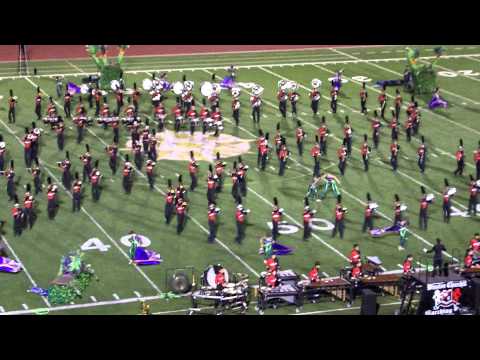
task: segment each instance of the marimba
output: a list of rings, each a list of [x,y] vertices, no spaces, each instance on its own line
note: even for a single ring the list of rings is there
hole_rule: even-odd
[[[261,315],[265,309],[269,307],[277,308],[280,304],[296,305],[298,310],[302,305],[301,289],[299,289],[296,285],[289,283],[285,284],[281,284],[273,288],[266,287],[262,286],[259,289],[258,298],[257,309]]]
[[[312,282],[309,280],[305,280],[298,283],[298,286],[302,288],[303,297],[309,300],[313,300],[325,294],[329,295],[342,301],[346,301],[347,291],[351,286],[350,282],[344,278],[336,277],[331,278],[323,278],[316,282]]]
[[[379,288],[384,292],[395,296],[399,295],[400,284],[403,274],[381,274],[376,276],[369,276],[361,278],[360,281],[361,286],[366,287],[375,287]]]

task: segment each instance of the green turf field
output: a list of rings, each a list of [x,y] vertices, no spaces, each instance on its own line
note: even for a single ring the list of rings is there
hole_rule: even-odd
[[[472,155],[480,139],[480,46],[446,46],[446,56],[439,61],[437,70],[445,73],[437,78],[443,95],[451,106],[446,110],[429,111],[426,105],[430,97],[418,98],[422,115],[420,133],[425,136],[429,153],[426,173],[421,175],[416,162],[419,137],[407,144],[403,128],[400,133],[399,172],[393,173],[389,164],[390,131],[384,123],[379,149],[371,154],[370,171],[365,174],[359,150],[365,133],[371,138],[371,123],[360,112],[359,94],[361,83],[351,77],[363,76],[368,78],[369,114],[378,106],[376,81],[401,78],[406,63],[404,46],[329,49],[281,52],[206,55],[175,57],[127,57],[125,67],[127,88],[136,81],[138,85],[154,71],[167,71],[169,82],[181,81],[183,74],[195,82],[195,97],[200,104],[199,83],[210,80],[213,72],[219,77],[227,75],[225,68],[231,64],[239,66],[238,81],[257,83],[264,87],[261,128],[273,136],[278,121],[288,141],[292,154],[285,177],[278,177],[278,161],[273,155],[265,172],[256,171],[256,148],[252,141],[249,152],[242,155],[248,166],[248,195],[243,205],[251,210],[244,243],[240,246],[234,242],[235,232],[234,209],[229,178],[217,204],[222,210],[216,244],[207,244],[206,162],[200,162],[199,187],[194,193],[189,193],[189,220],[182,236],[176,236],[174,219],[169,227],[163,223],[164,192],[168,177],[175,181],[178,172],[189,186],[187,161],[159,160],[156,169],[156,189],[150,192],[144,175],[136,174],[132,194],[124,195],[121,185],[121,171],[112,179],[104,146],[112,140],[111,130],[104,130],[97,125],[90,127],[82,144],[76,145],[76,129],[67,121],[65,149],[70,151],[74,171],[81,173],[82,165],[79,159],[86,143],[90,145],[94,160],[99,158],[104,180],[100,203],[92,202],[89,185],[85,186],[82,212],[73,214],[69,195],[60,189],[60,211],[54,221],[49,221],[46,212],[46,195],[37,196],[38,219],[33,229],[14,239],[4,179],[0,179],[0,219],[7,219],[5,236],[12,257],[21,260],[25,270],[17,275],[1,273],[0,314],[49,307],[38,295],[26,293],[33,283],[45,288],[55,276],[61,256],[85,243],[88,239],[97,238],[110,248],[106,251],[86,251],[86,260],[91,263],[100,279],[89,287],[83,299],[65,307],[50,309],[52,314],[136,314],[140,312],[138,297],[148,297],[153,313],[184,314],[190,305],[188,298],[167,301],[158,298],[159,291],[167,291],[165,277],[167,269],[193,266],[200,272],[209,264],[222,263],[230,272],[249,273],[251,283],[255,285],[263,268],[258,239],[268,232],[273,197],[277,197],[285,212],[284,220],[297,227],[302,223],[303,199],[311,178],[313,162],[309,154],[322,115],[326,116],[330,131],[328,156],[321,159],[321,167],[338,176],[336,152],[343,136],[344,117],[348,114],[354,131],[353,152],[341,185],[344,206],[348,208],[345,239],[331,238],[331,231],[316,230],[308,243],[302,240],[302,228],[293,234],[281,236],[280,242],[295,248],[294,255],[280,258],[282,267],[305,275],[317,259],[326,275],[335,276],[344,265],[353,243],[359,243],[364,256],[378,256],[387,270],[397,270],[408,252],[414,255],[420,266],[427,261],[422,249],[431,247],[437,237],[442,238],[450,255],[462,260],[468,240],[478,229],[479,219],[464,216],[468,200],[468,174],[475,174]],[[39,76],[17,77],[15,63],[0,63],[0,131],[7,143],[7,160],[15,159],[18,197],[22,198],[25,184],[31,181],[31,176],[25,169],[20,141],[26,128],[35,119],[33,99],[38,85],[47,94],[55,97],[55,81],[51,75],[65,74],[67,80],[79,83],[82,77],[95,71],[93,62],[85,60],[31,62],[30,69],[36,66]],[[361,233],[366,191],[380,206],[376,227],[390,223],[393,216],[393,194],[397,193],[408,206],[407,215],[411,222],[406,251],[398,251],[398,236],[375,239]],[[295,123],[291,117],[281,121],[276,100],[277,83],[281,78],[299,82],[301,98],[298,105],[298,117],[307,133],[304,156],[300,159],[295,144]],[[132,229],[152,240],[151,248],[159,252],[165,261],[159,266],[137,268],[128,264],[128,248],[118,240]],[[242,90],[240,127],[232,125],[230,95],[223,90],[221,105],[226,133],[245,140],[254,141],[259,130],[250,117],[249,92]],[[47,175],[59,182],[61,174],[55,163],[64,159],[64,154],[57,151],[55,136],[43,123],[39,124],[44,130],[40,156],[45,184]],[[450,225],[443,224],[440,199],[445,176],[459,190],[452,203],[456,209]],[[345,309],[344,304],[326,299],[322,303],[306,305],[301,312],[325,314],[358,314],[359,300],[352,309]],[[343,85],[337,114],[330,114],[328,78],[338,69],[344,69],[344,78],[350,81]],[[418,230],[418,215],[421,184],[437,197],[430,211],[429,231]],[[322,79],[320,110],[318,119],[312,116],[308,94],[312,78]],[[331,194],[322,203],[311,203],[317,210],[316,218],[333,222],[335,201]],[[463,177],[453,177],[456,162],[454,156],[460,137],[464,142],[467,163]],[[18,100],[16,125],[8,124],[6,100],[12,88]],[[381,314],[392,314],[398,307],[398,297],[381,297]],[[153,111],[149,94],[143,94],[140,109],[142,115],[151,116]],[[266,314],[295,314],[295,308],[267,310]],[[120,147],[126,155],[127,132],[122,128]],[[420,47],[422,56],[433,56],[433,45]],[[175,98],[171,96],[164,102],[168,111],[174,106]],[[57,106],[63,116],[63,99],[58,99]],[[115,98],[109,95],[110,109],[115,108]],[[411,95],[402,93],[405,105]],[[226,159],[230,171],[234,159]],[[387,92],[394,96],[395,88],[389,87]],[[393,106],[393,98],[389,97],[388,106]],[[402,111],[401,124],[406,120]]]

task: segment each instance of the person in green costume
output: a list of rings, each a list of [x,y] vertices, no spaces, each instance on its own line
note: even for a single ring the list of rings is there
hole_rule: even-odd
[[[328,173],[321,176],[320,179],[324,181],[324,186],[322,191],[320,194],[320,199],[324,199],[325,196],[329,189],[331,188],[336,198],[341,194],[338,188],[338,185],[340,185],[340,181],[338,178],[331,174]]]
[[[405,244],[408,237],[407,221],[402,221],[398,224],[400,224],[400,229],[399,233],[400,239],[400,243],[398,249],[400,251],[406,250],[405,249]]]

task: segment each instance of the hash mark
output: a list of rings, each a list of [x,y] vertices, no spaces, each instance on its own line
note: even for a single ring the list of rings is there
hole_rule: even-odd
[[[97,302],[97,299],[93,296],[90,297],[93,302]]]
[[[114,296],[115,300],[120,300],[120,297],[115,293],[113,293],[113,298]]]
[[[141,296],[141,295],[138,291],[134,291],[134,293],[139,299]]]
[[[22,304],[22,307],[26,310],[30,309],[29,308],[26,304]]]
[[[0,312],[3,312],[1,313],[5,312],[5,310],[1,305],[0,308]]]

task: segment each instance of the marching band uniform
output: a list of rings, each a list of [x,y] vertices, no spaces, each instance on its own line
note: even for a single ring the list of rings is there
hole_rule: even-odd
[[[89,178],[92,171],[91,160],[92,162],[92,157],[90,153],[89,152],[89,148],[87,144],[87,152],[81,156],[80,157],[81,162],[82,160],[83,166],[83,176],[82,181],[84,182]]]
[[[65,127],[63,121],[62,121],[58,123],[58,124],[54,129],[57,136],[57,144],[58,150],[63,151],[64,147],[64,139],[65,141],[64,133]]]
[[[349,301],[347,305],[350,308],[355,299],[357,291],[359,287],[359,280],[363,274],[362,275],[361,264],[359,261],[353,268],[351,271],[350,276],[350,283],[351,281],[352,285],[350,288],[349,297]]]
[[[13,208],[11,210],[13,221],[14,236],[20,236],[22,233],[23,228],[22,225],[22,209],[20,209],[19,204],[15,203]]]
[[[180,128],[183,118],[182,114],[182,110],[179,104],[175,104],[177,105],[172,109],[172,113],[174,114],[175,122],[175,132],[179,132]]]
[[[170,224],[175,207],[175,191],[171,185],[171,181],[169,179],[169,188],[166,195],[165,200],[165,205],[164,212],[165,220],[167,225]]]
[[[418,163],[421,173],[424,173],[425,171],[426,157],[426,148],[424,144],[422,143],[417,151]]]
[[[419,228],[423,230],[427,230],[428,220],[428,209],[429,203],[427,200],[426,195],[423,195],[420,201],[419,221]]]
[[[66,91],[64,97],[64,106],[65,117],[67,118],[71,118],[71,103],[72,97],[68,91]]]
[[[398,167],[398,154],[400,147],[397,143],[396,139],[390,146],[390,148],[391,156],[390,161],[393,171],[396,171]]]
[[[463,172],[465,165],[464,158],[465,156],[463,146],[462,144],[457,151],[455,155],[457,163],[457,168],[454,172],[455,177],[457,175],[463,176]]]
[[[149,143],[150,131],[148,126],[145,126],[145,127],[142,131],[141,135],[143,148],[143,153],[146,155],[148,152]]]
[[[285,172],[286,165],[290,152],[287,148],[285,144],[284,143],[280,149],[278,157],[279,159],[279,176],[283,176]]]
[[[317,87],[313,87],[309,95],[311,100],[311,108],[314,115],[315,116],[317,115],[318,111],[319,103],[321,96],[321,95]]]
[[[361,113],[366,115],[367,113],[367,106],[366,106],[368,98],[368,93],[366,89],[366,84],[364,83],[362,83],[362,88],[360,92],[360,93]]]
[[[143,164],[143,160],[142,147],[140,142],[139,141],[132,142],[133,150],[134,160],[135,165],[138,170],[141,171]]]
[[[126,194],[130,194],[132,189],[133,182],[132,175],[133,168],[131,164],[128,160],[128,155],[126,155],[126,161],[124,165],[123,174],[122,185],[124,190]]]
[[[281,222],[282,216],[282,212],[280,212],[280,209],[275,205],[272,212],[272,238],[275,242],[276,241],[279,235],[279,223]]]
[[[406,131],[406,138],[409,143],[411,141],[411,137],[413,128],[413,119],[410,115],[407,120],[405,125]]]
[[[117,155],[118,149],[115,142],[111,145],[110,145],[105,149],[108,154],[109,158],[109,166],[112,172],[112,176],[114,176],[116,174],[117,166]]]
[[[326,117],[322,116],[321,125],[319,129],[318,128],[318,133],[320,140],[320,150],[322,155],[326,155],[327,153],[327,144],[326,139],[327,141],[328,128],[326,124],[325,118]]]
[[[317,141],[310,151],[310,155],[312,156],[314,160],[314,164],[313,175],[315,177],[319,177],[320,175],[320,158],[321,150],[320,152],[321,147],[319,143],[318,142],[318,136],[315,137]]]
[[[365,232],[367,229],[370,230],[373,228],[373,211],[370,207],[368,203],[367,202],[364,213],[364,222],[362,228],[362,233],[366,233]]]
[[[239,99],[235,97],[232,101],[232,109],[233,113],[232,116],[235,121],[236,126],[240,125],[239,124],[240,116],[240,104],[241,106]]]
[[[220,159],[220,155],[217,151],[217,159],[215,163],[215,174],[217,178],[217,182],[216,191],[218,193],[222,191],[224,181],[223,174],[226,164],[226,163],[221,160]]]
[[[474,162],[476,166],[476,180],[480,180],[480,141],[477,150],[474,151]]]
[[[442,207],[443,213],[443,221],[447,223],[451,222],[450,221],[451,207],[450,195],[448,193],[448,187],[447,187],[444,192],[443,195],[443,203]]]
[[[15,173],[13,164],[13,160],[11,160],[11,164],[9,169],[7,171],[3,172],[7,179],[7,194],[9,198],[9,201],[14,201],[16,195],[15,184]]]
[[[371,149],[367,141],[367,135],[363,135],[365,140],[361,148],[361,153],[364,165],[364,171],[367,172],[369,168],[369,154],[371,151]]]
[[[333,81],[332,83],[331,94],[331,102],[330,106],[331,108],[331,112],[334,114],[336,114],[337,110],[337,106],[338,92],[337,88],[333,85]]]
[[[197,186],[197,181],[198,165],[196,162],[195,158],[194,160],[193,152],[191,152],[191,157],[188,168],[191,180],[190,189],[190,191],[194,191]]]
[[[235,241],[240,245],[245,236],[245,219],[247,212],[245,209],[243,209],[242,205],[238,205],[237,208],[235,215],[236,221],[236,227],[237,231]]]
[[[193,136],[195,131],[195,124],[197,117],[197,113],[195,109],[195,106],[191,105],[190,108],[187,113],[187,117],[189,121],[190,127],[190,135]]]
[[[239,184],[240,193],[242,197],[246,197],[247,195],[247,182],[246,175],[248,170],[248,166],[244,164],[241,158],[242,157],[239,157],[239,161],[237,174],[238,178]]]
[[[212,172],[210,169],[208,176],[207,177],[207,199],[209,204],[217,202],[216,201],[216,180]],[[211,170],[211,165],[210,164],[210,168]]]
[[[352,266],[353,267],[355,267],[360,261],[361,263],[361,253],[358,245],[356,243],[353,247],[349,256],[349,261]]]
[[[116,104],[116,116],[119,116],[122,108],[124,104],[123,97],[123,90],[119,88],[117,88],[115,92]]]
[[[337,154],[339,161],[338,167],[341,174],[343,176],[345,172],[346,165],[347,149],[345,146],[346,141],[344,139],[344,144],[338,149]]]
[[[415,272],[415,270],[413,266],[413,258],[410,254],[403,263],[403,267],[402,265],[403,270],[403,274],[404,276],[408,276]]]
[[[58,163],[58,165],[62,170],[62,183],[64,187],[68,190],[70,190],[72,177],[70,171],[71,165],[71,161],[70,163],[68,152],[67,153],[66,159],[61,162]]]
[[[11,89],[10,91],[10,96],[8,99],[8,117],[9,123],[15,123],[16,117],[16,108],[17,102],[13,95],[13,91]]]
[[[378,149],[380,137],[380,129],[382,125],[377,117],[375,117],[372,121],[372,128],[373,132],[372,136],[375,149]]]
[[[378,97],[378,99],[381,111],[381,118],[384,119],[385,119],[384,115],[386,107],[387,99],[386,92],[385,94],[385,89],[384,87],[381,91],[381,92]]]
[[[392,141],[397,140],[398,140],[398,119],[397,119],[395,114],[392,112],[392,119],[389,125],[389,126],[391,129],[391,137]]]
[[[208,218],[209,232],[208,241],[209,243],[213,243],[216,237],[217,229],[217,213],[218,215],[217,209],[216,209],[214,204],[210,204],[208,211]]]
[[[147,177],[149,185],[150,190],[153,190],[154,188],[155,177],[154,174],[154,168],[156,164],[155,162],[150,159],[146,161],[146,169]]]
[[[3,137],[0,133],[0,171],[4,171],[5,157],[6,149],[6,145],[4,141],[3,142]]]
[[[141,94],[138,90],[136,86],[136,82],[135,84],[134,82],[133,87],[134,90],[132,96],[132,101],[135,111],[135,116],[138,116],[139,106],[139,102]]]
[[[395,103],[395,118],[398,120],[400,113],[400,112],[403,102],[402,95],[401,97],[400,92],[397,88],[396,92]]]
[[[177,222],[177,234],[181,234],[183,231],[185,227],[186,221],[186,213],[187,203],[183,200],[179,200],[176,206]]]
[[[56,214],[56,211],[58,207],[57,198],[57,190],[58,190],[56,186],[51,184],[51,179],[47,178],[48,185],[47,190],[47,210],[48,216],[50,220],[53,220]]]
[[[353,130],[350,125],[348,116],[346,116],[344,128],[344,138],[346,141],[347,155],[350,156],[352,151],[352,134]]]
[[[202,105],[200,112],[200,117],[202,124],[202,134],[206,135],[207,128],[208,126],[207,119],[210,118],[210,112],[208,109],[205,105]]]
[[[320,275],[319,268],[320,270],[320,265],[319,263],[315,263],[314,267],[309,271],[308,276],[310,282],[315,283],[320,281]]]
[[[32,229],[34,222],[35,218],[34,209],[33,210],[35,199],[34,201],[34,197],[30,194],[30,187],[31,186],[27,185],[27,191],[24,196],[24,207],[23,211],[25,215],[25,217],[30,229]]]
[[[42,192],[42,187],[40,173],[41,175],[40,169],[37,167],[33,167],[32,170],[33,181],[34,183],[35,195],[37,195]]]
[[[97,87],[94,92],[95,101],[95,105],[96,109],[95,112],[95,116],[98,117],[100,113],[100,108],[101,104],[102,96],[101,90]]]
[[[279,102],[279,110],[284,120],[285,119],[286,119],[287,104],[288,96],[285,90],[281,89],[280,89],[277,94],[277,98]]]
[[[37,89],[37,94],[35,98],[35,113],[37,116],[37,120],[40,120],[41,118],[42,111],[41,110],[41,106],[42,96],[40,92],[40,89]]]
[[[73,203],[72,212],[79,211],[80,211],[81,207],[81,198],[82,182],[77,179],[74,183],[73,185],[73,189],[72,193],[73,197]]]
[[[100,197],[100,181],[102,176],[97,166],[92,170],[92,171],[90,175],[90,179],[92,195],[93,201],[95,202],[99,201]]]
[[[476,181],[474,181],[472,176],[472,180],[469,187],[469,197],[468,212],[469,216],[473,211],[473,216],[476,216],[477,212],[477,209],[476,211],[478,200],[477,202],[478,193],[479,189],[476,184]]]
[[[337,203],[335,211],[335,221],[334,228],[332,232],[332,238],[336,236],[337,231],[338,231],[341,239],[343,239],[345,226],[344,225],[345,212],[343,208],[342,207],[341,203]]]
[[[294,90],[291,94],[290,92],[289,98],[291,105],[292,113],[292,117],[296,118],[297,114],[297,103],[299,99],[299,95],[297,91]]]
[[[24,159],[26,168],[31,168],[32,158],[32,138],[30,133],[29,132],[28,128],[25,128],[25,135],[22,142],[23,142],[24,152]]]
[[[157,142],[156,133],[155,129],[152,129],[152,132],[150,136],[149,135],[148,150],[148,155],[149,159],[155,162],[157,159]]]
[[[260,97],[261,96],[253,95],[250,97],[250,101],[252,109],[252,115],[253,121],[259,123],[260,121],[260,114],[262,101]]]
[[[396,201],[395,199],[394,206],[394,219],[393,224],[394,226],[399,224],[402,220],[402,216],[401,203],[399,198],[398,195],[395,195]]]
[[[312,227],[312,219],[314,215],[314,212],[307,206],[306,206],[303,213],[303,227],[304,229],[303,240],[307,241],[306,240],[311,237]]]
[[[470,241],[470,245],[474,252],[480,252],[480,234],[478,233],[476,233],[472,239]]]
[[[303,156],[303,143],[306,136],[306,134],[302,127],[300,122],[298,122],[298,127],[296,130],[296,134],[297,146],[299,154],[299,156]]]

